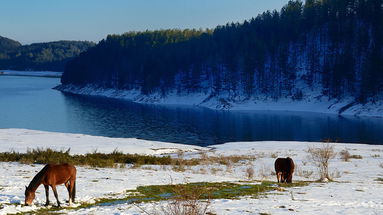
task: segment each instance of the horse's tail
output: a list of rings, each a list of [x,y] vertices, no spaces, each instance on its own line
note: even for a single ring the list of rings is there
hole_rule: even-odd
[[[286,158],[288,162],[289,169],[291,173],[294,172],[295,168],[294,161],[289,157]]]
[[[295,166],[293,160],[291,158],[287,157],[288,168],[289,166],[288,171],[289,171],[287,175],[287,181],[285,182],[289,183],[292,183],[292,179],[295,168]]]

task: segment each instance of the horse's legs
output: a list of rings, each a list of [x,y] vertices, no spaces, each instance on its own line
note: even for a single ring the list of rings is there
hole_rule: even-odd
[[[70,180],[67,180],[69,181],[65,183],[65,185],[67,189],[69,197],[69,205],[70,207],[73,200],[74,202],[74,197],[73,190],[74,182]]]
[[[70,183],[70,188],[69,186],[70,194],[70,198],[74,204],[75,201],[76,189],[75,179],[71,178]]]
[[[46,202],[45,206],[48,206],[49,204],[49,185],[44,185],[46,196]]]
[[[60,207],[60,202],[59,201],[57,192],[56,187],[55,185],[51,185],[52,189],[54,193],[55,197],[56,198],[58,207]]]
[[[286,178],[285,177],[285,173],[283,172],[281,172],[281,177],[280,181],[281,183],[285,182]]]
[[[71,204],[71,197],[70,186],[69,179],[65,184],[66,187],[68,192],[69,197],[68,201],[69,203],[69,207]]]
[[[288,183],[292,183],[292,176],[293,174],[292,173],[288,173],[287,179],[286,182]]]
[[[277,172],[277,178],[278,184],[280,182],[281,178],[281,172]]]

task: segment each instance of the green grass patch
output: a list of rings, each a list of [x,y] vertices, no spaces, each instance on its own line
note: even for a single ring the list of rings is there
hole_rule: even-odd
[[[283,188],[305,186],[312,182],[302,181],[296,182],[289,184],[279,184],[269,181],[264,181],[257,184],[239,183],[231,183],[227,182],[217,183],[210,183],[206,182],[170,185],[160,185],[140,186],[136,189],[126,191],[126,197],[122,198],[98,198],[94,204],[84,203],[77,207],[73,208],[66,207],[64,208],[51,207],[47,208],[42,208],[36,211],[19,213],[20,215],[31,214],[58,214],[62,209],[71,210],[76,210],[99,206],[107,206],[121,204],[129,204],[147,202],[153,202],[165,200],[180,199],[186,200],[195,198],[203,200],[204,199],[237,199],[244,196],[248,196],[256,198],[260,195],[264,195],[268,191],[278,190],[282,187]]]

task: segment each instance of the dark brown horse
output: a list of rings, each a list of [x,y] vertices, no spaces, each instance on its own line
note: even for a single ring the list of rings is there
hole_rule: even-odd
[[[56,185],[64,184],[68,190],[69,196],[69,207],[75,200],[75,196],[76,190],[75,186],[76,176],[76,169],[73,165],[67,164],[61,164],[57,165],[53,164],[48,164],[33,178],[28,187],[26,187],[25,194],[25,205],[31,205],[35,197],[35,192],[40,185],[43,184],[45,189],[46,197],[46,206],[49,205],[49,185],[52,189],[56,198],[58,207],[60,207],[60,204],[56,188]]]
[[[293,160],[289,157],[285,158],[280,158],[276,159],[274,166],[275,166],[275,170],[277,177],[278,184],[280,182],[292,183],[292,178],[295,166]]]

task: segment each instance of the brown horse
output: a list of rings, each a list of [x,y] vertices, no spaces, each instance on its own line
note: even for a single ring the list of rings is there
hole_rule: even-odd
[[[295,166],[293,160],[289,157],[285,158],[280,158],[276,159],[274,166],[275,166],[275,170],[277,177],[278,184],[280,182],[292,183],[292,178]]]
[[[46,197],[46,206],[49,205],[49,185],[52,189],[56,198],[58,207],[60,207],[60,204],[56,188],[56,185],[65,184],[69,194],[69,207],[72,201],[75,202],[75,196],[76,190],[75,186],[76,176],[76,169],[73,165],[67,164],[61,164],[57,165],[53,164],[48,164],[33,178],[28,187],[26,187],[25,194],[25,205],[31,205],[35,197],[35,192],[40,185],[43,184],[45,189]]]

